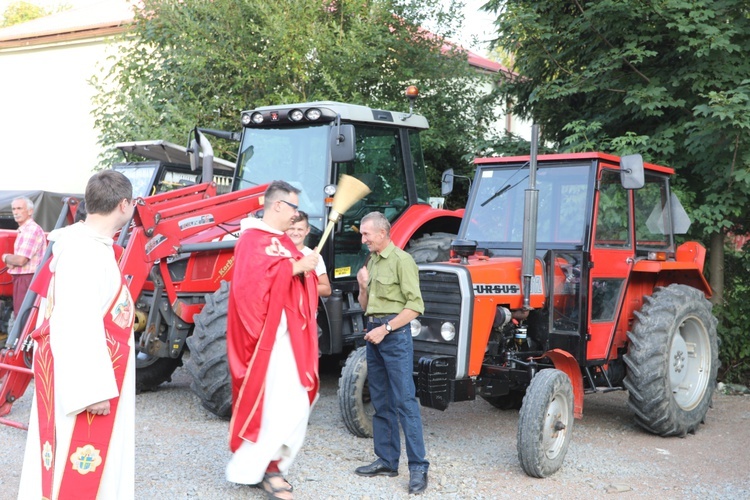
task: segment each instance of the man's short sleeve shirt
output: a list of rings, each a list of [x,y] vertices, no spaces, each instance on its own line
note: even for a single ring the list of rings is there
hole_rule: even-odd
[[[419,281],[418,268],[411,255],[397,247],[391,242],[380,254],[374,253],[367,266],[369,276],[368,289],[368,300],[367,315],[375,315],[398,314],[404,309],[410,309],[422,314],[424,310],[424,305],[419,287]]]
[[[43,229],[32,219],[29,220],[18,228],[18,235],[14,244],[14,254],[23,256],[29,259],[25,265],[21,267],[14,267],[9,269],[9,274],[33,274],[41,262],[46,248],[46,239]]]

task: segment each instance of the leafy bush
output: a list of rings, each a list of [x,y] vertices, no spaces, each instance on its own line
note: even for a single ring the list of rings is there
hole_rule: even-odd
[[[750,244],[745,244],[744,251],[726,250],[725,257],[725,279],[724,304],[714,307],[714,313],[719,320],[718,335],[721,340],[720,353],[721,366],[718,379],[728,383],[739,383],[750,387],[750,328],[747,323],[750,316],[750,283],[747,278],[750,274]]]

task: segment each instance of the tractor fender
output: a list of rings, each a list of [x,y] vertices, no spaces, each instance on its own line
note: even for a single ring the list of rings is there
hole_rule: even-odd
[[[691,241],[682,244],[677,248],[674,260],[661,261],[653,260],[637,260],[633,267],[633,272],[656,275],[656,279],[653,286],[666,286],[675,283],[688,285],[703,292],[706,298],[711,298],[712,291],[710,286],[702,272],[705,261],[706,249],[699,243]]]
[[[584,395],[583,380],[580,367],[577,361],[573,355],[560,349],[554,349],[546,352],[543,356],[550,359],[553,363],[555,368],[565,373],[569,378],[573,387],[574,399],[574,418],[581,419],[583,415],[583,401]]]
[[[430,205],[422,204],[410,206],[393,224],[391,228],[391,239],[396,246],[403,249],[414,236],[426,233],[439,232],[445,232],[457,234],[465,209],[460,209],[456,210],[438,209],[432,208]]]

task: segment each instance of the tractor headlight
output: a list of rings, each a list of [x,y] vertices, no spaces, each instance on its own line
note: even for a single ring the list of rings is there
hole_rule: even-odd
[[[317,108],[311,108],[306,111],[305,115],[307,119],[311,121],[315,121],[319,119],[322,115],[321,111]]]
[[[292,121],[297,122],[301,121],[302,120],[304,116],[303,112],[299,109],[293,109],[293,110],[289,112],[288,116]]]
[[[249,125],[250,121],[251,122],[255,124],[261,124],[264,120],[262,113],[258,112],[253,112],[253,113],[248,115],[248,114],[243,115],[243,123]]]
[[[416,337],[420,335],[422,329],[422,325],[420,321],[417,319],[413,319],[410,323],[412,337]]]
[[[324,187],[324,192],[326,196],[331,197],[336,193],[336,185],[330,184],[329,184]]]
[[[455,327],[451,322],[446,322],[441,325],[440,333],[443,340],[450,342],[455,338],[455,334],[456,332]]]

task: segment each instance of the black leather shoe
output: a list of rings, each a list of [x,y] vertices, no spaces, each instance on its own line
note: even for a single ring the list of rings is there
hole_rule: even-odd
[[[427,487],[428,481],[427,472],[415,470],[410,472],[409,489],[409,494],[415,494],[422,493]]]
[[[355,469],[355,473],[361,476],[372,477],[381,475],[391,477],[397,476],[399,471],[389,468],[379,459],[369,465],[362,466]]]

